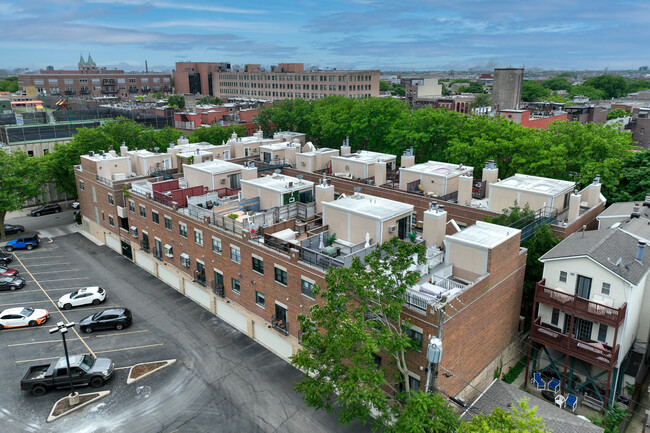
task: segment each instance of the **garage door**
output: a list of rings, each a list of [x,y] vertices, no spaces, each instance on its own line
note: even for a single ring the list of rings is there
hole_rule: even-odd
[[[122,251],[121,244],[120,240],[106,233],[105,238],[105,244],[122,255]]]
[[[146,254],[136,250],[135,253],[135,260],[138,265],[153,274],[154,272],[154,264],[153,260],[150,256]]]
[[[179,279],[178,275],[176,273],[172,272],[163,266],[158,266],[158,276],[161,280],[165,282],[177,290],[180,290]]]
[[[237,311],[225,303],[217,300],[216,311],[217,309],[217,316],[245,334],[248,334],[247,323],[247,318],[241,313]]]
[[[293,354],[292,349],[292,345],[281,336],[274,331],[256,323],[254,325],[254,339],[275,353],[284,358],[287,359]]]
[[[210,311],[210,302],[211,296],[205,291],[200,287],[185,280],[185,294],[192,299],[197,303]]]

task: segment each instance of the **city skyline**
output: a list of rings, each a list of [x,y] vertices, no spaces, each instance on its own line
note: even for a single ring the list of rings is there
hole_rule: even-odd
[[[459,2],[426,1],[392,2],[366,0],[300,3],[280,1],[271,4],[254,1],[234,5],[200,0],[194,3],[178,4],[165,0],[64,0],[40,2],[7,0],[0,2],[0,19],[5,44],[0,68],[75,68],[81,52],[86,59],[90,52],[99,67],[144,70],[146,59],[150,70],[171,70],[177,61],[226,61],[232,64],[259,63],[263,65],[298,62],[316,66],[352,69],[412,70],[489,70],[495,67],[517,67],[555,69],[636,69],[650,60],[637,55],[646,52],[642,31],[650,25],[650,4],[633,2],[579,1],[569,4],[557,1],[529,4],[464,0]]]

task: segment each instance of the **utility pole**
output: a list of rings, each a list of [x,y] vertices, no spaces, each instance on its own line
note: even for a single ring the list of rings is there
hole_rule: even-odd
[[[74,391],[74,384],[73,384],[68,352],[67,347],[65,335],[68,331],[68,328],[71,328],[75,326],[75,322],[64,323],[59,321],[55,327],[50,329],[48,333],[52,334],[57,332],[61,332],[63,343],[69,381],[71,389],[71,393],[69,397],[70,403],[72,405],[77,404],[79,400],[78,395]]]
[[[437,337],[431,337],[427,350],[427,360],[429,361],[429,365],[427,379],[427,384],[424,392],[429,392],[429,385],[431,382],[431,377],[433,374],[433,383],[431,387],[433,392],[437,392],[437,384],[438,368],[442,355],[442,333],[444,324],[445,310],[445,304],[438,310],[438,318]]]

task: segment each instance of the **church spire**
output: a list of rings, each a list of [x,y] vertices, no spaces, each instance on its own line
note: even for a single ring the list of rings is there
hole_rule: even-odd
[[[90,54],[90,52],[88,56],[87,64],[92,67],[96,66],[95,63],[92,58]]]
[[[80,59],[78,63],[78,66],[82,66],[86,63],[83,57],[83,54],[81,54],[80,57]]]

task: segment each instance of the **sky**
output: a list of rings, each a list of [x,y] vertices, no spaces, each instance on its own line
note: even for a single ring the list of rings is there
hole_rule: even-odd
[[[304,1],[268,0],[262,1],[150,0],[0,0],[0,69],[20,68],[40,69],[50,65],[58,69],[75,69],[80,55],[91,55],[98,66],[141,71],[147,59],[150,70],[172,70],[177,61],[207,61],[269,65],[294,62],[312,66],[346,69],[380,69],[384,71],[435,70],[490,70],[496,67],[517,67],[568,70],[579,69],[633,69],[650,64],[650,48],[647,41],[650,24],[650,1],[606,0],[541,1],[469,0],[353,0]]]

